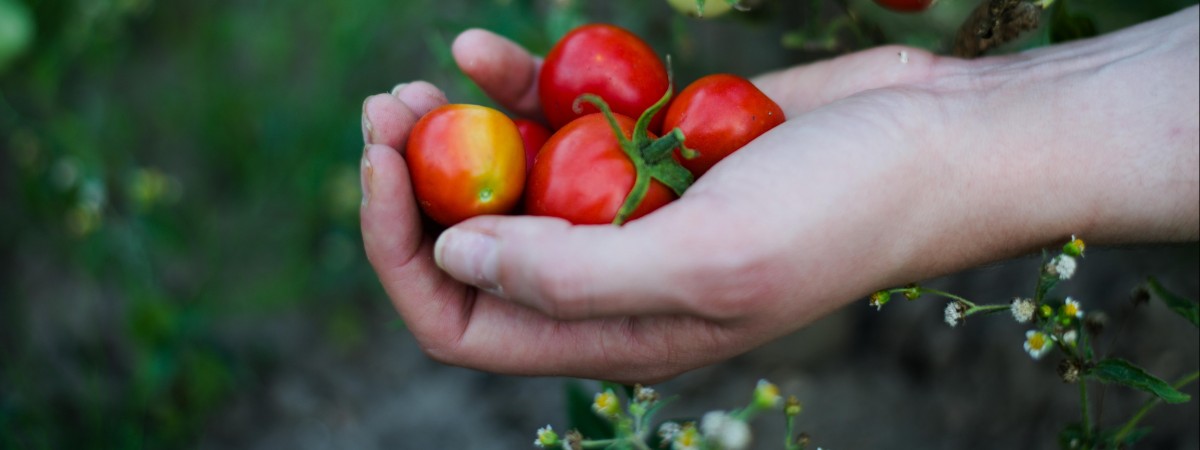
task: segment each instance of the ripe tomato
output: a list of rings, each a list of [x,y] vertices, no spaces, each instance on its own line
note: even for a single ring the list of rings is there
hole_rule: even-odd
[[[539,80],[539,93],[543,111],[553,129],[559,129],[578,117],[599,111],[590,104],[583,105],[582,113],[576,113],[572,107],[579,96],[586,93],[594,94],[604,99],[616,113],[635,118],[660,99],[669,87],[667,70],[655,51],[637,36],[616,26],[599,24],[582,26],[571,31],[556,44],[545,58]],[[650,130],[658,130],[663,119],[660,113],[651,123]]]
[[[516,205],[521,195],[525,179],[525,154],[520,135],[512,120],[502,113],[490,108],[474,105],[451,104],[437,108],[420,119],[413,127],[407,145],[406,159],[416,197],[422,210],[436,222],[449,226],[476,215],[507,213]]]
[[[900,12],[919,12],[927,9],[937,2],[937,0],[875,0],[876,3],[885,8]]]
[[[538,123],[527,119],[513,119],[514,122],[522,139],[525,151],[526,161],[526,174],[531,170],[535,158],[538,153],[550,136],[550,132],[545,127]]]
[[[736,75],[718,74],[704,77],[692,83],[679,94],[668,109],[663,126],[666,131],[677,127],[684,133],[686,145],[700,154],[694,158],[681,160],[682,165],[698,177],[706,172],[719,161],[785,120],[783,110],[749,81]]]
[[[526,212],[532,215],[561,217],[575,224],[607,224],[612,222],[634,185],[636,174],[635,166],[621,147],[609,123],[601,113],[595,113],[575,120],[554,134],[542,149],[529,176],[526,192]],[[671,190],[657,181],[652,181],[643,200],[630,216],[630,220],[636,219],[672,201],[675,196]],[[624,134],[629,138],[634,127],[634,120],[621,115],[614,115]]]

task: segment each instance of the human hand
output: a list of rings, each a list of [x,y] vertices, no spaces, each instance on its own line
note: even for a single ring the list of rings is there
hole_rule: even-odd
[[[444,94],[428,83],[414,83],[364,102],[365,130],[363,232],[368,255],[395,306],[428,354],[447,363],[511,374],[581,376],[627,382],[653,382],[733,356],[796,329],[873,290],[944,273],[1017,254],[1073,233],[1107,232],[1086,209],[1096,205],[1072,203],[1071,191],[1048,194],[1041,189],[1072,184],[1051,174],[1023,171],[1050,158],[1016,147],[1047,136],[998,133],[974,118],[999,106],[1037,114],[1037,98],[995,77],[996,90],[980,90],[983,76],[1028,63],[1026,56],[970,63],[944,59],[910,48],[886,47],[760,77],[756,82],[784,108],[790,120],[716,166],[676,202],[625,226],[572,226],[558,219],[535,217],[478,217],[446,230],[438,239],[423,230],[402,155],[407,132],[421,115],[446,101]],[[537,115],[536,59],[512,43],[484,31],[469,31],[456,40],[453,52],[462,69],[499,103],[519,115]]]

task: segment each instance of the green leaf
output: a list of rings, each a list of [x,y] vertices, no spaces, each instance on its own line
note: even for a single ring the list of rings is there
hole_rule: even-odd
[[[1054,3],[1050,26],[1050,38],[1052,43],[1057,43],[1092,37],[1098,34],[1097,26],[1091,17],[1076,13],[1069,12],[1064,1]]]
[[[1181,392],[1162,380],[1148,373],[1141,368],[1125,360],[1116,358],[1109,358],[1101,361],[1087,371],[1086,375],[1104,383],[1114,383],[1123,385],[1148,392],[1168,403],[1182,403],[1190,400],[1190,395]]]
[[[0,0],[0,73],[2,73],[9,63],[24,52],[32,42],[34,35],[34,23],[32,15],[23,2],[14,0]]]
[[[1149,434],[1152,428],[1148,427],[1138,427],[1123,436],[1118,436],[1119,430],[1109,430],[1104,432],[1099,439],[1105,445],[1101,448],[1116,449],[1122,449],[1135,448],[1135,444]]]
[[[577,380],[568,380],[565,384],[569,429],[576,429],[585,437],[589,439],[609,439],[615,437],[615,431],[611,423],[595,414],[591,407],[594,400],[594,394],[585,389],[582,383]]]
[[[1058,438],[1059,444],[1059,448],[1063,450],[1077,450],[1086,448],[1090,448],[1088,434],[1081,424],[1074,422],[1065,427],[1059,434]]]
[[[1170,309],[1191,322],[1195,326],[1200,327],[1200,306],[1197,302],[1186,299],[1165,289],[1155,278],[1152,277],[1147,280],[1147,286],[1150,292],[1155,296],[1161,299]]]

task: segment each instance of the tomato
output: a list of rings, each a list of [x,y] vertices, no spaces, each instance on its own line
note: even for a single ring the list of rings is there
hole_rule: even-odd
[[[597,95],[607,102],[616,113],[630,117],[638,117],[649,107],[657,102],[670,87],[666,68],[654,50],[634,34],[613,25],[594,24],[582,26],[571,31],[556,44],[545,58],[539,77],[539,94],[543,111],[550,125],[555,129],[559,129],[578,117],[599,111],[590,104],[582,105],[582,113],[576,113],[573,108],[576,100],[582,94],[589,93]],[[658,130],[663,119],[660,113],[651,122],[650,130]]]
[[[531,170],[534,160],[539,151],[545,143],[550,138],[550,132],[545,127],[538,123],[527,119],[514,119],[514,122],[522,139],[524,147],[526,159],[526,171]]]
[[[700,1],[696,0],[668,0],[669,4],[678,11],[693,17],[702,18],[713,18],[722,15],[732,9],[731,3],[727,0],[710,0],[704,1],[702,7]]]
[[[451,104],[442,106],[425,115],[413,126],[407,145],[406,159],[415,195],[422,210],[434,221],[449,226],[478,215],[507,213],[514,208],[521,196],[526,176],[524,147],[516,126],[505,114],[490,108],[474,105]]]
[[[575,224],[611,224],[635,183],[636,171],[634,164],[622,149],[612,127],[602,114],[597,113],[582,117],[570,123],[554,134],[541,150],[531,171],[526,189],[526,212],[532,215],[561,217]],[[672,201],[676,197],[671,190],[656,180],[650,183],[646,196],[630,216],[630,220],[640,217]],[[624,134],[629,137],[634,127],[634,120],[621,115],[614,115]]]
[[[876,3],[885,8],[900,12],[919,12],[927,9],[937,2],[937,0],[875,0]]]
[[[706,172],[719,161],[785,120],[783,110],[749,81],[736,75],[718,74],[704,77],[694,82],[681,92],[668,109],[663,126],[666,131],[677,127],[684,133],[686,145],[700,154],[694,158],[681,160],[682,165],[698,177]]]

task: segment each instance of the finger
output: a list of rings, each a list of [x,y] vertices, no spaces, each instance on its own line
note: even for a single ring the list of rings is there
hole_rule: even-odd
[[[418,208],[412,195],[408,174],[401,156],[392,148],[376,145],[367,147],[363,164],[364,188],[371,194],[360,212],[364,243],[368,257],[389,297],[424,351],[437,360],[450,364],[506,374],[578,376],[637,382],[658,381],[742,350],[727,344],[734,339],[716,325],[696,318],[674,317],[645,320],[622,318],[587,321],[562,322],[525,306],[486,295],[449,277],[434,264],[432,240],[422,233]]]
[[[537,79],[542,61],[512,41],[488,31],[479,29],[471,29],[460,34],[455,40],[452,46],[452,53],[461,70],[479,86],[482,90],[503,107],[520,116],[537,119],[541,118],[541,114],[537,91]]]
[[[419,81],[400,85],[393,89],[392,94],[379,94],[368,97],[363,103],[363,131],[365,145],[378,144],[404,151],[408,135],[413,125],[424,115],[434,109],[447,103],[444,93],[430,83]]]
[[[475,285],[559,319],[578,319],[637,315],[692,314],[714,320],[728,320],[746,312],[735,304],[753,296],[760,287],[740,284],[739,272],[755,270],[756,248],[745,244],[734,250],[736,235],[715,231],[721,221],[703,213],[702,200],[678,201],[626,226],[572,226],[559,219],[532,217],[484,217],[472,219],[446,231],[437,242],[434,255],[440,266],[460,281]],[[743,227],[738,234],[754,232]]]
[[[420,213],[411,189],[410,179],[402,157],[392,148],[381,145],[371,145],[366,148],[362,165],[364,192],[364,203],[360,212],[360,217],[366,254],[398,312],[404,317],[406,324],[423,345],[434,352],[454,347],[465,327],[471,299],[465,286],[452,280],[433,264],[431,239],[424,235],[421,225]]]
[[[400,100],[419,116],[423,116],[438,107],[448,103],[445,93],[432,84],[424,81],[416,81],[405,83],[395,86],[390,93]]]
[[[783,108],[787,117],[795,117],[832,102],[864,91],[897,85],[919,83],[932,79],[935,71],[947,69],[955,60],[938,57],[927,51],[904,46],[890,45],[853,53],[832,59],[762,75],[753,79],[756,85]]]

